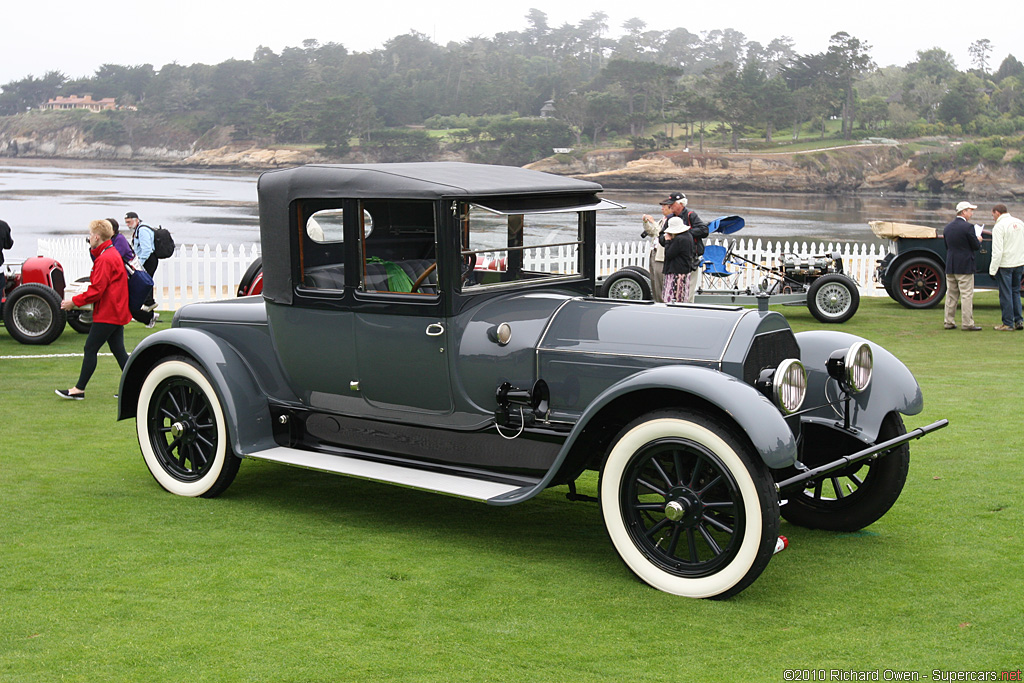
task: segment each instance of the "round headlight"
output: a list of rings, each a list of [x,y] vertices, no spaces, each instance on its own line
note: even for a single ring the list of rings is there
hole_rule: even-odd
[[[873,356],[869,345],[865,342],[860,342],[851,346],[847,352],[845,361],[847,382],[851,391],[856,394],[864,391],[870,383],[873,367]]]
[[[785,359],[775,370],[772,381],[772,393],[775,404],[786,414],[791,414],[799,409],[805,398],[807,386],[807,378],[805,369],[802,363],[796,359]]]
[[[858,342],[845,349],[839,349],[833,352],[826,363],[828,375],[838,382],[844,391],[854,394],[864,391],[870,383],[873,367],[873,354],[867,342]]]

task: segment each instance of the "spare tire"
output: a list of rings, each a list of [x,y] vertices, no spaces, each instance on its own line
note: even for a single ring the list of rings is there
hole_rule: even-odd
[[[653,300],[653,295],[650,277],[634,267],[627,267],[615,272],[604,281],[600,291],[600,296],[605,298],[625,300]]]

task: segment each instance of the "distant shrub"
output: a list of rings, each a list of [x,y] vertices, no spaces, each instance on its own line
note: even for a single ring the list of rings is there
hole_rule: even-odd
[[[981,158],[985,161],[992,164],[1001,164],[1006,152],[1005,148],[997,147],[985,148],[981,153]]]

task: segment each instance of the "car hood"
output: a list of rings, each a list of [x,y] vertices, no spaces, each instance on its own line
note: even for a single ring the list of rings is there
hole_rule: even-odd
[[[538,352],[567,352],[654,358],[717,363],[721,361],[728,344],[744,315],[751,312],[739,307],[688,305],[672,305],[599,299],[571,299],[558,309],[538,345]]]

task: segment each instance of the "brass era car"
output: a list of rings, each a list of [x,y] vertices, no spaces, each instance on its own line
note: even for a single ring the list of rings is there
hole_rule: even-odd
[[[259,459],[435,491],[502,506],[525,502],[550,486],[566,486],[576,500],[575,480],[587,469],[600,472],[598,500],[612,544],[632,572],[657,589],[686,596],[723,598],[741,591],[761,574],[775,551],[781,517],[807,527],[852,531],[873,523],[895,503],[905,482],[909,461],[908,441],[945,425],[944,420],[906,433],[901,416],[922,410],[921,390],[909,370],[889,352],[860,338],[833,330],[794,334],[780,314],[731,306],[671,305],[594,298],[597,212],[619,206],[600,198],[600,185],[517,168],[451,163],[312,166],[263,173],[258,186],[263,260],[262,296],[188,305],[177,311],[172,326],[140,342],[122,373],[118,418],[135,418],[144,461],[160,486],[180,496],[216,496],[231,484],[242,458]]]

